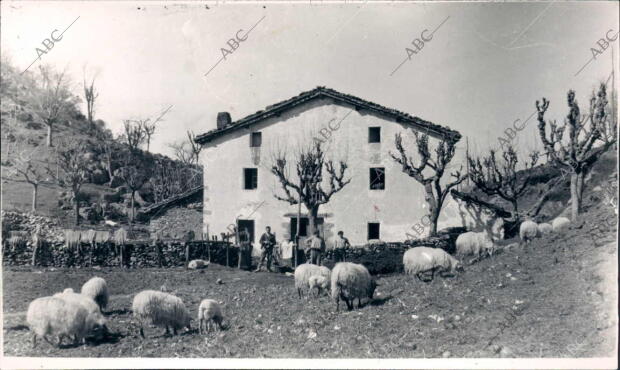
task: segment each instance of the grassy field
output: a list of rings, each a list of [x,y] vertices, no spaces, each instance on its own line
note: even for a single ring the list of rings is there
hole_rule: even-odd
[[[292,277],[269,273],[254,273],[213,265],[206,270],[162,269],[125,270],[117,269],[51,269],[16,267],[4,269],[4,352],[9,356],[160,357],[235,357],[250,358],[315,357],[320,358],[363,357],[587,357],[610,356],[615,350],[617,245],[615,241],[615,227],[606,221],[615,217],[610,208],[599,207],[588,212],[587,221],[572,226],[569,232],[536,240],[528,247],[513,246],[505,248],[496,255],[466,267],[466,271],[455,278],[438,278],[430,283],[422,283],[409,276],[398,274],[380,276],[375,300],[361,309],[335,312],[335,304],[326,296],[309,300],[297,298]],[[112,296],[107,314],[111,331],[117,335],[98,343],[58,349],[43,342],[31,349],[30,334],[24,322],[24,312],[32,299],[52,294],[67,287],[77,289],[93,275],[102,276],[108,281]],[[226,330],[200,336],[193,322],[193,330],[177,336],[164,336],[161,328],[146,328],[147,339],[141,339],[132,323],[130,308],[133,295],[144,289],[159,289],[162,285],[176,291],[189,307],[194,317],[201,298],[211,298],[224,302]],[[600,237],[595,245],[592,235]]]

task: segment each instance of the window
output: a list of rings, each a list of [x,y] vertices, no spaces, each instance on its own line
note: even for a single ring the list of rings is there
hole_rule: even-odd
[[[368,143],[380,143],[381,141],[381,132],[380,127],[369,127],[368,132]]]
[[[261,147],[262,141],[262,133],[260,132],[252,132],[250,136],[250,147]]]
[[[384,190],[385,188],[385,168],[370,168],[370,189],[373,190]]]
[[[244,189],[248,190],[257,189],[257,185],[258,169],[256,168],[244,168]]]
[[[380,239],[380,223],[368,223],[368,240]]]

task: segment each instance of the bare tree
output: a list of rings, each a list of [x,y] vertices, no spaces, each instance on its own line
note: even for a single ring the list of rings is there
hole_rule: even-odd
[[[431,223],[430,236],[436,235],[437,231],[437,222],[444,202],[451,189],[462,182],[468,177],[460,173],[462,168],[450,174],[455,180],[445,185],[442,189],[441,181],[447,166],[453,158],[455,153],[455,146],[457,141],[449,138],[442,138],[435,149],[435,159],[431,158],[431,153],[429,149],[428,138],[428,134],[420,134],[416,131],[412,130],[414,134],[418,153],[420,157],[420,164],[416,166],[410,156],[408,156],[402,144],[402,137],[400,133],[395,135],[395,145],[399,155],[389,154],[393,159],[402,166],[402,171],[424,186],[426,194],[425,198],[429,206],[430,210],[429,218]],[[434,173],[426,178],[423,173],[428,168]]]
[[[131,215],[130,220],[133,222],[135,218],[135,195],[144,185],[149,180],[149,176],[147,164],[143,161],[141,157],[131,155],[126,157],[125,161],[119,171],[119,177],[127,187],[131,196],[130,200],[131,202]]]
[[[191,166],[195,166],[199,165],[199,155],[202,149],[202,145],[197,143],[194,141],[196,136],[192,131],[189,130],[187,131],[188,141],[182,141],[184,142],[170,144],[169,147],[173,149],[175,157],[180,161],[185,164]]]
[[[39,81],[40,85],[32,89],[30,100],[30,109],[42,122],[47,128],[47,146],[52,147],[52,128],[59,120],[66,109],[75,103],[75,98],[71,93],[69,87],[69,82],[65,72],[55,72],[49,67],[41,65]]]
[[[114,178],[114,172],[118,158],[122,156],[124,151],[120,144],[115,140],[111,133],[107,130],[98,130],[96,133],[96,145],[101,154],[102,155],[107,173],[110,180],[110,185],[112,185]]]
[[[569,112],[562,125],[558,125],[555,121],[547,122],[544,117],[550,103],[547,99],[543,97],[542,102],[536,101],[536,107],[538,111],[538,124],[539,134],[547,154],[554,163],[570,171],[571,181],[570,185],[571,191],[571,217],[575,222],[580,211],[584,186],[584,179],[599,158],[617,142],[617,126],[615,118],[611,116],[608,104],[606,88],[605,84],[601,84],[597,93],[593,93],[590,100],[590,112],[586,119],[582,120],[580,110],[573,90],[568,91],[567,100]],[[565,129],[568,129],[568,140],[563,141]],[[547,135],[546,128],[549,123],[549,132]]]
[[[82,185],[87,181],[89,174],[90,160],[89,160],[87,147],[85,141],[79,141],[75,142],[69,141],[60,146],[57,151],[57,169],[60,171],[54,172],[48,168],[48,172],[56,181],[60,186],[71,190],[74,204],[75,214],[75,224],[79,225],[80,192]]]
[[[278,178],[285,193],[284,197],[274,194],[275,199],[287,202],[292,205],[299,204],[299,199],[304,204],[309,214],[309,232],[316,230],[320,205],[328,203],[332,196],[344,188],[352,179],[344,180],[345,171],[348,167],[344,161],[339,161],[339,169],[337,170],[332,160],[325,160],[325,155],[320,142],[313,143],[315,144],[301,150],[295,164],[297,175],[292,177],[287,169],[286,154],[281,152],[274,155],[274,163],[270,171]],[[324,169],[328,175],[328,186],[325,190],[323,174]]]
[[[517,166],[519,161],[518,156],[512,145],[504,146],[501,160],[496,159],[496,150],[490,150],[489,155],[482,158],[473,158],[468,155],[467,159],[469,166],[469,177],[480,190],[488,195],[497,195],[508,202],[511,203],[515,217],[518,217],[518,199],[530,183],[534,176],[531,170],[536,164],[540,155],[537,151],[531,152],[529,162],[526,162],[520,177],[518,174]]]
[[[155,132],[157,123],[159,123],[172,107],[172,105],[166,109],[161,113],[159,117],[155,119],[151,124],[150,118],[145,120],[139,120],[137,121],[144,133],[144,137],[147,145],[147,152],[149,152],[151,139]]]
[[[12,161],[12,165],[7,173],[12,176],[17,177],[18,181],[24,181],[32,186],[32,212],[36,212],[37,208],[37,204],[38,188],[40,184],[50,180],[49,176],[43,166],[39,166],[35,163],[37,154],[39,154],[37,149],[33,150],[22,149],[17,151]]]
[[[145,133],[143,129],[142,125],[140,121],[132,120],[123,120],[123,126],[124,132],[121,136],[121,140],[127,145],[132,153],[137,151],[144,142],[145,140]]]
[[[87,117],[90,127],[93,128],[94,122],[95,102],[99,95],[95,89],[95,85],[96,73],[91,79],[90,83],[87,83],[86,73],[84,70],[83,84],[84,96],[86,101],[87,111]]]

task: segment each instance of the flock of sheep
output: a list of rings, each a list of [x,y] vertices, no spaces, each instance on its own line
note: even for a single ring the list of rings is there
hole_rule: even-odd
[[[107,332],[106,321],[102,313],[108,302],[109,296],[106,281],[99,277],[94,277],[83,285],[80,294],[69,288],[50,297],[37,298],[30,303],[27,314],[27,322],[33,334],[33,348],[38,336],[51,343],[47,336],[56,336],[60,347],[64,338],[72,338],[75,344],[85,342],[86,338]],[[295,270],[293,279],[300,299],[306,289],[310,293],[316,289],[318,295],[329,290],[338,312],[341,299],[345,302],[349,310],[353,310],[354,300],[358,299],[358,308],[362,306],[362,299],[372,301],[375,290],[378,285],[364,265],[347,262],[339,262],[331,270],[325,266],[306,264],[299,265]],[[132,308],[134,317],[139,324],[140,335],[144,338],[143,326],[147,323],[166,329],[166,334],[170,334],[170,327],[176,336],[177,331],[185,327],[191,330],[190,323],[191,317],[182,299],[164,291],[146,290],[137,294],[133,299]],[[425,247],[413,247],[402,256],[405,273],[415,275],[423,281],[422,275],[431,272],[431,280],[437,270],[442,275],[464,270],[461,262],[442,249]],[[495,248],[493,241],[486,232],[465,232],[456,239],[456,251],[458,256],[473,255],[478,259],[485,255],[492,255]],[[563,231],[571,222],[565,217],[558,217],[551,224],[526,221],[520,225],[520,239],[526,243],[537,237],[551,233]],[[203,299],[198,308],[199,334],[209,331],[212,323],[222,330],[223,317],[221,305],[216,301],[211,299]]]
[[[95,276],[83,285],[80,293],[76,293],[70,288],[65,289],[62,293],[57,293],[50,297],[44,297],[38,298],[31,302],[28,309],[26,319],[29,327],[33,334],[32,340],[34,348],[38,337],[42,338],[53,345],[48,336],[57,337],[57,346],[61,346],[65,338],[72,339],[74,344],[85,343],[87,337],[97,337],[108,332],[105,318],[102,313],[108,302],[109,296],[106,280]],[[175,336],[178,330],[184,327],[191,329],[190,324],[191,319],[189,312],[180,298],[166,292],[151,290],[146,290],[139,293],[133,298],[132,308],[133,314],[140,326],[139,332],[144,339],[143,325],[148,322],[156,326],[165,327],[167,335],[171,327]],[[198,310],[199,334],[210,330],[211,323],[216,324],[221,330],[223,320],[222,311],[218,302],[211,299],[204,299],[200,304]]]

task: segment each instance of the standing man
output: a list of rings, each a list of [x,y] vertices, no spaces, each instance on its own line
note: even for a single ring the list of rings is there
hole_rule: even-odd
[[[346,262],[346,250],[351,247],[348,239],[344,236],[343,231],[338,231],[336,238],[334,240],[334,258],[335,262]]]
[[[312,237],[309,238],[306,242],[309,248],[310,252],[310,263],[312,264],[321,265],[322,254],[325,249],[325,244],[323,240],[320,236],[319,230],[315,230]]]
[[[260,263],[255,271],[256,272],[260,271],[266,258],[267,260],[267,270],[271,272],[271,268],[273,249],[276,244],[276,240],[275,235],[271,233],[270,225],[266,227],[266,232],[262,234],[260,239],[261,249],[262,250]]]

